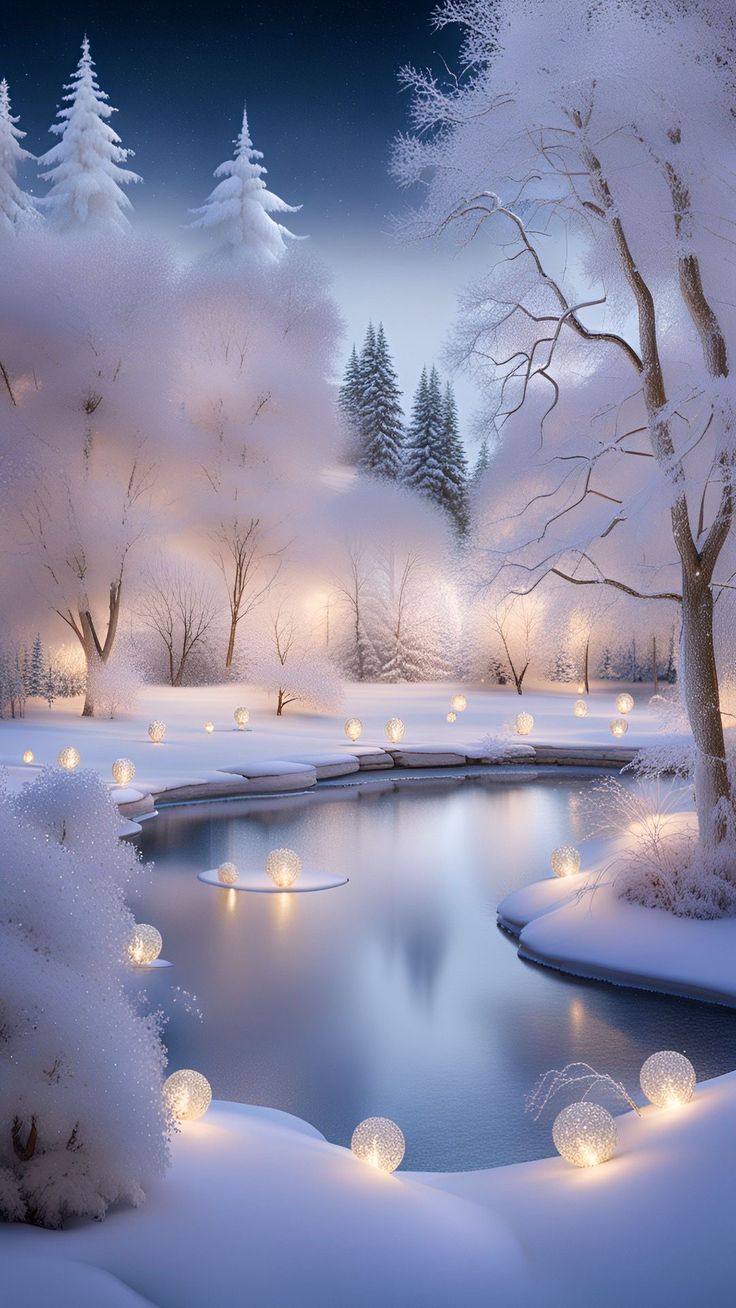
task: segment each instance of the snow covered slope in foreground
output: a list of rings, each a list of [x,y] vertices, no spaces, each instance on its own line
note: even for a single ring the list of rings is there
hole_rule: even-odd
[[[701,1085],[692,1104],[677,1111],[650,1109],[618,1118],[620,1149],[612,1161],[592,1170],[575,1170],[558,1158],[475,1173],[386,1175],[374,1171],[300,1121],[274,1111],[217,1103],[200,1123],[186,1124],[173,1146],[173,1169],[140,1209],[115,1212],[105,1222],[54,1233],[16,1226],[0,1228],[5,1308],[126,1308],[145,1303],[161,1308],[240,1308],[245,1302],[263,1308],[416,1308],[485,1308],[494,1303],[523,1308],[539,1300],[552,1308],[614,1308],[623,1302],[660,1308],[732,1305],[734,1263],[732,1226],[736,1181],[730,1148],[736,1105],[736,1073]]]

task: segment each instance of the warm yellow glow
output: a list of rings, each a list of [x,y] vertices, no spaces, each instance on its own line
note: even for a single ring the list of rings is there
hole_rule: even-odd
[[[134,779],[136,771],[134,763],[130,759],[124,758],[120,758],[114,761],[111,769],[113,780],[119,785],[126,786]]]
[[[616,711],[620,714],[627,714],[633,710],[634,706],[634,699],[629,693],[625,692],[618,695],[615,702]]]
[[[524,736],[528,735],[532,731],[534,724],[534,718],[530,713],[522,712],[517,715],[515,724],[517,734]]]
[[[560,1155],[568,1162],[578,1167],[591,1167],[607,1161],[615,1153],[617,1142],[617,1132],[615,1122],[610,1113],[600,1105],[586,1101],[581,1101],[565,1107],[555,1119],[552,1130],[553,1141]]]
[[[385,732],[386,736],[390,742],[396,744],[400,742],[404,736],[405,732],[405,724],[400,718],[390,718],[385,725]]]
[[[240,706],[234,710],[233,717],[238,729],[243,730],[249,721],[250,713],[246,707]]]
[[[153,744],[162,743],[166,733],[166,726],[164,722],[159,720],[155,720],[148,725],[148,735]]]
[[[360,719],[354,718],[350,718],[345,722],[344,731],[348,739],[353,742],[357,741],[361,736],[363,729],[363,725]]]
[[[163,943],[161,934],[155,927],[149,924],[136,924],[128,946],[128,952],[131,962],[137,965],[149,965],[159,957]]]
[[[550,857],[551,868],[556,876],[563,877],[574,875],[580,871],[581,857],[579,850],[575,847],[566,845],[555,848]]]
[[[584,682],[579,682],[577,686],[577,692],[579,695],[585,693],[585,686]]]
[[[464,694],[459,693],[452,697],[451,704],[451,708],[456,712],[463,712],[467,707],[467,700]]]
[[[588,712],[588,707],[586,702],[581,699],[575,700],[573,712],[575,716],[581,718],[587,716]]]
[[[660,1107],[675,1107],[684,1105],[692,1099],[696,1083],[696,1075],[692,1063],[683,1055],[675,1051],[665,1050],[653,1054],[643,1064],[640,1075],[641,1088],[650,1102]]]
[[[210,734],[214,732],[215,728],[213,721],[207,721],[204,725],[204,729],[206,733]]]
[[[175,1119],[181,1121],[185,1120],[190,1121],[200,1119],[207,1110],[212,1100],[212,1092],[210,1084],[202,1074],[190,1069],[182,1069],[169,1076],[165,1081],[163,1087],[164,1100],[170,1112]]]
[[[610,721],[610,731],[613,736],[619,738],[624,736],[628,730],[628,724],[625,719],[617,718]]]
[[[32,750],[26,750],[23,754],[23,764],[32,764],[34,761],[34,755]]]
[[[67,770],[73,770],[79,765],[81,758],[79,751],[74,747],[66,747],[60,751],[57,757],[57,762],[60,767]]]
[[[294,884],[301,870],[301,859],[295,851],[287,848],[277,848],[269,853],[266,860],[266,873],[278,888],[287,889]]]
[[[370,1117],[359,1124],[353,1132],[351,1143],[351,1148],[354,1155],[371,1166],[390,1173],[396,1170],[404,1157],[405,1149],[405,1141],[402,1131],[394,1121],[383,1117]]]
[[[234,885],[238,878],[238,868],[233,862],[225,861],[218,868],[218,879],[220,883],[226,886],[230,886]]]
[[[455,711],[451,710],[446,714],[446,719],[448,723],[453,723],[457,720],[457,715]]]

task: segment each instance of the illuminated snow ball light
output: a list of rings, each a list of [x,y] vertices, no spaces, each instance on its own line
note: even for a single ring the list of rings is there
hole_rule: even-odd
[[[299,875],[301,868],[301,859],[295,851],[287,848],[276,848],[269,853],[266,860],[266,873],[278,888],[286,889],[293,885]]]
[[[522,712],[517,715],[515,723],[517,734],[524,736],[528,735],[532,731],[534,724],[534,719],[532,715],[526,712]]]
[[[617,1132],[615,1122],[610,1113],[600,1105],[585,1100],[567,1106],[557,1115],[552,1128],[553,1142],[560,1155],[568,1162],[578,1167],[591,1167],[607,1161],[615,1153],[617,1142]]]
[[[405,724],[400,718],[390,718],[385,725],[385,732],[386,736],[390,742],[395,744],[400,742],[404,736],[405,732]]]
[[[624,736],[628,730],[628,724],[625,719],[617,718],[610,721],[610,731],[613,736],[619,738]]]
[[[640,1074],[640,1082],[642,1090],[650,1102],[660,1107],[674,1107],[684,1105],[692,1099],[696,1083],[696,1075],[692,1063],[683,1055],[675,1051],[665,1050],[653,1054],[644,1062]]]
[[[382,1117],[371,1117],[361,1122],[354,1130],[351,1141],[351,1150],[356,1157],[377,1169],[391,1173],[398,1168],[405,1154],[405,1138],[399,1126],[390,1119]]]
[[[563,877],[574,875],[580,871],[581,861],[581,855],[578,849],[572,846],[565,845],[555,848],[550,857],[551,868],[556,876]]]
[[[581,699],[577,699],[574,704],[573,711],[575,716],[581,718],[587,716],[588,712],[588,707],[585,701]]]
[[[355,742],[360,738],[363,730],[363,725],[360,719],[354,718],[350,718],[345,723],[344,728],[345,734],[349,740]]]
[[[457,713],[451,709],[446,715],[446,719],[448,723],[454,723],[457,718]]]
[[[451,708],[456,712],[463,712],[467,707],[467,700],[464,694],[457,694],[451,698]]]
[[[243,730],[246,726],[250,717],[250,711],[245,707],[240,706],[234,710],[233,717],[238,729]]]
[[[208,721],[204,723],[204,729],[206,733],[210,734],[214,732],[215,728],[213,721]]]
[[[150,740],[155,744],[162,743],[166,733],[166,726],[164,722],[159,720],[155,720],[148,725],[148,735]]]
[[[73,770],[77,768],[81,760],[80,752],[74,747],[66,747],[60,751],[57,757],[57,762],[60,767],[67,770]]]
[[[634,699],[629,693],[625,692],[618,695],[615,702],[616,711],[621,714],[627,714],[633,710],[634,706]]]
[[[577,693],[582,695],[585,691],[585,686],[584,682],[579,682],[577,686]]]
[[[128,946],[129,959],[136,965],[149,965],[159,957],[163,943],[161,934],[155,927],[149,924],[136,924]]]
[[[192,1121],[201,1118],[206,1112],[212,1100],[212,1089],[207,1079],[200,1073],[191,1069],[182,1069],[170,1075],[165,1081],[163,1087],[164,1099],[174,1118],[181,1121]]]
[[[111,769],[113,780],[118,784],[124,786],[128,784],[134,779],[136,771],[134,763],[130,759],[124,758],[118,758],[112,765]]]
[[[34,761],[34,755],[32,750],[27,750],[23,753],[22,760],[24,764],[32,764]]]
[[[227,886],[231,886],[236,883],[238,876],[238,870],[236,865],[232,862],[226,861],[221,864],[218,868],[218,879],[220,883]]]

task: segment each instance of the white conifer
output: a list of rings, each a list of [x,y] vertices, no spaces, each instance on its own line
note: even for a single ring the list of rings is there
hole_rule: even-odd
[[[263,158],[262,152],[254,148],[250,136],[246,111],[244,107],[241,131],[234,142],[235,150],[234,157],[218,166],[213,175],[220,180],[202,207],[190,211],[196,216],[190,227],[210,230],[223,248],[239,254],[245,253],[258,259],[272,261],[280,259],[286,250],[285,238],[301,239],[271,217],[271,213],[296,213],[302,206],[291,206],[267,189],[264,179],[267,169],[258,162]]]
[[[141,180],[137,174],[121,166],[133,152],[123,147],[118,136],[107,121],[116,110],[107,103],[109,96],[99,88],[87,36],[82,42],[82,55],[63,98],[66,106],[59,109],[57,116],[61,121],[52,125],[49,130],[60,137],[60,141],[40,158],[39,162],[49,170],[41,176],[52,185],[43,202],[51,221],[61,230],[127,230],[128,222],[125,212],[133,207],[122,187]]]
[[[26,134],[16,126],[20,119],[12,114],[8,82],[4,77],[0,83],[0,231],[12,236],[21,226],[37,219],[38,214],[31,197],[18,186],[16,181],[17,169],[23,162],[33,159],[33,155],[19,144]]]

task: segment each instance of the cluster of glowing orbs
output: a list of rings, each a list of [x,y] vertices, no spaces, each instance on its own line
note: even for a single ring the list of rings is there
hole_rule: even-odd
[[[467,707],[467,698],[461,693],[460,693],[453,696],[451,702],[451,708],[456,712],[463,712]]]
[[[400,742],[404,736],[405,732],[405,724],[400,718],[390,718],[385,725],[385,733],[388,740],[392,743],[396,744]]]
[[[449,723],[454,723],[457,719],[457,713],[451,709],[446,715],[446,721]]]
[[[225,861],[218,868],[218,879],[220,883],[226,886],[231,886],[235,884],[238,878],[238,868],[233,862]]]
[[[371,1117],[361,1122],[354,1130],[351,1141],[351,1150],[356,1157],[377,1169],[391,1173],[399,1167],[405,1152],[405,1138],[397,1124],[390,1119],[382,1117]]]
[[[573,711],[575,716],[581,718],[586,717],[588,713],[588,705],[584,700],[579,699],[574,702]]]
[[[696,1083],[696,1075],[692,1063],[683,1055],[675,1051],[665,1050],[652,1054],[643,1064],[640,1074],[640,1082],[642,1090],[650,1102],[660,1107],[672,1107],[684,1105],[692,1099]]]
[[[163,1087],[164,1099],[173,1117],[179,1121],[192,1121],[201,1118],[206,1112],[212,1100],[212,1089],[206,1078],[200,1073],[191,1069],[182,1069],[170,1075],[165,1081]]]
[[[77,768],[81,760],[80,752],[74,747],[65,747],[59,753],[57,757],[57,763],[59,767],[68,770],[73,770]]]
[[[628,732],[628,724],[626,720],[622,718],[616,718],[611,721],[609,729],[614,737],[619,738],[623,737]]]
[[[555,848],[550,857],[551,868],[556,876],[563,877],[574,875],[580,871],[581,857],[579,850],[572,846],[565,845]]]
[[[243,730],[246,726],[250,717],[250,712],[245,706],[239,706],[234,710],[233,717],[238,729]]]
[[[148,727],[148,736],[152,743],[158,744],[163,742],[166,732],[166,726],[164,722],[160,720],[153,720]]]
[[[207,734],[212,734],[215,729],[214,723],[210,719],[204,723],[204,729]]]
[[[136,769],[132,760],[125,758],[119,758],[114,761],[111,769],[113,780],[119,785],[124,786],[129,784],[134,778],[136,773]]]
[[[346,737],[352,742],[357,741],[362,734],[363,726],[361,720],[354,718],[350,718],[345,722],[344,729]]]
[[[269,853],[266,860],[266,873],[278,888],[287,889],[293,885],[297,879],[301,870],[301,859],[295,851],[287,848],[276,848]]]
[[[525,736],[529,735],[533,728],[534,724],[534,718],[529,712],[522,712],[517,715],[515,722],[516,731],[518,735]]]
[[[22,758],[24,764],[32,764],[34,761],[34,755],[33,751],[29,749],[24,752]]]
[[[149,965],[159,957],[163,944],[162,937],[157,928],[149,924],[136,924],[128,946],[128,952],[131,962],[137,965]]]
[[[560,1155],[568,1162],[577,1167],[591,1167],[607,1161],[615,1153],[617,1142],[617,1129],[612,1115],[600,1105],[584,1100],[567,1106],[557,1115],[552,1128],[553,1142]]]
[[[627,714],[633,710],[634,706],[634,699],[627,691],[618,695],[615,702],[616,711],[620,714]]]

